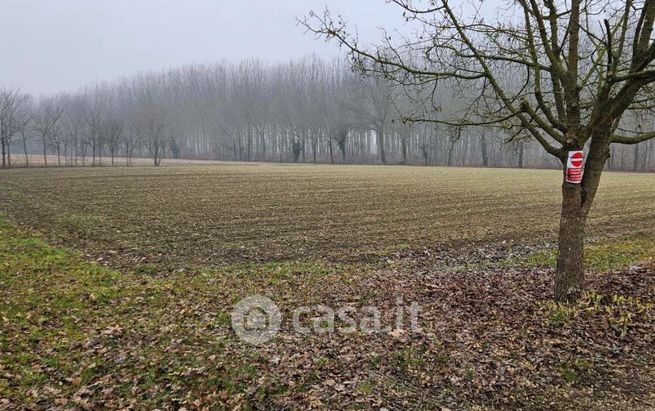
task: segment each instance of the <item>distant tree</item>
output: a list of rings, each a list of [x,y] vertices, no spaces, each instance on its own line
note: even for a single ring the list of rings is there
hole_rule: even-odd
[[[356,112],[359,119],[360,127],[371,129],[375,131],[378,151],[380,160],[383,164],[387,164],[386,144],[387,146],[386,135],[387,128],[394,116],[394,91],[390,82],[383,78],[376,76],[360,81],[359,95],[351,102],[351,109]]]
[[[480,149],[482,160],[482,164],[484,167],[488,167],[489,163],[488,147],[487,142],[486,130],[483,129],[480,136]]]
[[[107,145],[109,149],[111,158],[112,167],[115,163],[115,157],[119,149],[123,132],[123,124],[121,120],[114,117],[115,118],[109,118],[104,125],[105,129],[105,133],[107,137]]]
[[[85,125],[85,101],[83,97],[79,95],[69,95],[61,97],[65,100],[65,109],[62,115],[62,119],[61,132],[65,135],[64,140],[65,150],[69,158],[68,162],[70,166],[78,165],[78,158],[82,145],[82,137]]]
[[[18,124],[18,134],[20,135],[23,148],[24,157],[25,161],[25,167],[29,167],[29,160],[28,141],[30,138],[33,129],[32,122],[32,114],[33,106],[31,98],[29,95],[25,95],[25,104],[24,109],[22,112],[21,118]]]
[[[424,142],[420,144],[421,155],[422,155],[424,166],[426,166],[428,165],[429,153],[429,147],[427,143],[425,142]]]
[[[47,150],[49,141],[56,138],[59,132],[60,120],[64,111],[65,107],[60,100],[54,97],[45,97],[40,99],[32,113],[32,124],[34,131],[38,133],[41,137],[43,151],[44,165],[48,167],[47,156]]]
[[[2,168],[11,167],[11,146],[13,138],[22,131],[27,116],[28,104],[28,96],[23,93],[18,89],[2,88],[0,91],[0,142],[2,157]]]
[[[303,152],[304,148],[304,143],[303,141],[298,139],[299,140],[293,140],[291,146],[293,161],[297,163],[302,152]]]

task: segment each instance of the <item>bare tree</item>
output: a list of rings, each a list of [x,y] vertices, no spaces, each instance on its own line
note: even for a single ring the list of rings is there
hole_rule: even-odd
[[[159,166],[166,149],[167,136],[166,133],[168,125],[167,121],[168,111],[164,105],[163,88],[160,79],[150,76],[141,76],[134,79],[133,86],[133,96],[135,109],[132,113],[132,127],[138,131],[137,135],[141,137],[143,146],[147,149],[152,158],[155,166]]]
[[[21,113],[20,119],[18,123],[18,134],[20,135],[22,144],[25,162],[25,167],[28,168],[30,163],[29,162],[28,140],[30,139],[31,134],[33,130],[32,119],[32,115],[33,105],[31,100],[31,96],[25,94],[25,102],[24,107]]]
[[[550,154],[566,165],[568,152],[589,148],[581,184],[564,182],[562,186],[562,212],[560,224],[555,299],[574,300],[581,294],[584,284],[583,249],[585,226],[612,143],[635,144],[655,137],[655,131],[641,132],[623,127],[622,120],[626,111],[646,111],[652,108],[652,85],[655,80],[655,43],[652,38],[655,15],[655,2],[650,0],[594,1],[519,0],[509,5],[520,11],[516,17],[495,22],[485,17],[484,3],[457,11],[447,0],[438,0],[425,7],[418,7],[413,0],[390,0],[401,8],[407,20],[424,29],[416,38],[404,39],[395,45],[387,35],[383,44],[372,51],[361,47],[342,22],[333,20],[327,11],[322,15],[311,13],[304,23],[310,31],[336,41],[348,49],[355,65],[365,71],[383,75],[404,84],[427,84],[446,81],[469,99],[470,109],[447,118],[431,117],[411,119],[461,126],[472,125],[497,125],[513,132],[527,132]]]
[[[107,145],[110,152],[112,167],[115,163],[115,157],[118,151],[121,142],[121,138],[123,133],[123,123],[118,118],[112,117],[107,119],[104,126],[105,130]]]
[[[32,114],[32,123],[34,131],[38,133],[41,137],[43,151],[44,165],[48,166],[47,157],[47,152],[48,142],[57,135],[60,120],[65,107],[60,101],[54,97],[44,97],[39,100]]]
[[[27,95],[23,93],[18,89],[1,88],[0,91],[0,143],[2,155],[2,168],[11,167],[11,146],[14,136],[21,132],[26,120],[29,100]]]
[[[386,134],[387,128],[393,118],[394,110],[393,102],[394,96],[394,92],[390,82],[383,78],[374,76],[361,84],[359,90],[360,96],[351,104],[351,109],[358,113],[360,121],[360,127],[371,129],[375,131],[378,151],[380,160],[383,164],[387,164],[386,145]]]
[[[63,96],[66,101],[65,106],[67,107],[62,115],[62,128],[61,132],[64,134],[65,150],[69,158],[68,162],[69,166],[78,165],[78,158],[83,147],[82,140],[82,136],[85,130],[86,114],[86,100],[81,96],[77,95]]]

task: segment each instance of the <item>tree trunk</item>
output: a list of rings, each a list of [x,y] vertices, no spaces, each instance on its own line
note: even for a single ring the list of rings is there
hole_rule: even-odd
[[[481,146],[481,151],[483,167],[488,167],[489,162],[488,159],[487,142],[486,137],[486,133],[484,130],[481,135],[481,142],[480,140]]]
[[[250,126],[251,125],[248,125],[247,132],[247,146],[246,161],[251,161],[252,141],[252,130]]]
[[[564,182],[562,188],[562,208],[559,232],[558,255],[555,285],[555,300],[560,301],[574,301],[580,296],[584,285],[584,275],[583,256],[584,234],[586,222],[586,216],[582,206],[582,189],[580,185]]]
[[[47,160],[47,151],[46,138],[44,134],[43,137],[42,142],[43,146],[43,150],[44,164],[47,168],[48,165]]]
[[[448,155],[447,160],[447,164],[448,166],[452,166],[453,161],[453,153],[455,144],[455,140],[451,139],[449,143]]]
[[[26,138],[23,134],[23,146],[25,158],[26,168],[29,168],[29,158],[27,146],[26,139]]]
[[[639,144],[635,144],[633,150],[633,171],[638,171],[639,167]]]
[[[6,158],[5,143],[4,138],[0,138],[0,142],[2,153],[2,168],[5,168],[6,164]]]
[[[378,146],[379,152],[380,154],[380,158],[383,164],[387,165],[385,150],[385,141],[384,131],[383,127],[379,127],[376,131]]]
[[[317,163],[317,142],[318,141],[314,140],[313,139],[312,143],[313,163]]]
[[[592,136],[589,152],[584,167],[584,176],[581,184],[573,184],[564,182],[562,188],[563,199],[559,235],[557,268],[554,294],[556,301],[574,301],[579,298],[584,288],[584,282],[583,249],[586,221],[600,182],[601,175],[606,162],[610,155],[609,131],[612,129],[607,125],[600,128],[601,132]]]
[[[333,151],[333,147],[331,138],[330,140],[329,138],[328,143],[330,159],[331,164],[334,164]]]

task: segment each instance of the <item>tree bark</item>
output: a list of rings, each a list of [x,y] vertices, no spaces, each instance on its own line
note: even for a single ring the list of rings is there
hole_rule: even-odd
[[[559,232],[558,255],[555,285],[555,300],[560,301],[574,301],[581,295],[584,284],[583,248],[584,244],[584,236],[586,221],[586,214],[582,207],[582,187],[578,184],[573,184],[564,182],[562,188],[562,208]]]
[[[599,127],[601,131],[592,137],[588,155],[584,167],[584,176],[581,184],[563,183],[562,190],[563,196],[559,235],[557,269],[555,283],[554,297],[558,301],[574,301],[579,298],[583,290],[584,280],[584,267],[583,263],[584,251],[584,237],[587,217],[596,194],[604,166],[610,155],[609,133],[610,127]]]

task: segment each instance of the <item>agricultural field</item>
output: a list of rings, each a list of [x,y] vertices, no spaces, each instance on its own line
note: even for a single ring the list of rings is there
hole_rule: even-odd
[[[655,264],[655,174],[605,173],[592,213],[586,257],[590,290],[579,303],[568,305],[551,303],[553,248],[559,216],[561,173],[553,170],[250,164],[245,163],[73,169],[17,169],[0,171],[0,408],[102,408],[271,409],[311,408],[354,409],[495,409],[499,408],[652,409],[655,405]],[[285,322],[275,339],[256,347],[238,339],[231,326],[230,312],[239,300],[255,294],[271,297],[285,314],[302,305],[381,307],[388,322],[398,298],[419,303],[421,331],[299,335]]]
[[[518,240],[536,245],[553,240],[559,219],[560,196],[559,171],[355,166],[233,165],[208,166],[11,170],[0,174],[0,197],[3,209],[18,222],[38,230],[49,240],[62,245],[71,245],[96,258],[106,258],[122,266],[131,267],[135,264],[158,264],[160,268],[187,268],[243,261],[326,260],[337,262],[368,261],[396,251],[481,242],[485,243]],[[647,174],[608,173],[603,180],[590,223],[592,236],[616,236],[655,233],[655,198],[655,176]]]

